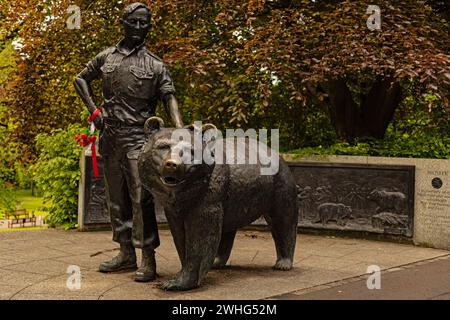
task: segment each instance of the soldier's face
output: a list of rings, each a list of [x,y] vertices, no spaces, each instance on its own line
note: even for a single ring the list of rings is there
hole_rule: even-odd
[[[129,15],[126,19],[122,20],[123,24],[124,32],[126,40],[131,40],[133,43],[138,44],[142,43],[145,39],[150,29],[150,16],[146,9],[140,8]]]

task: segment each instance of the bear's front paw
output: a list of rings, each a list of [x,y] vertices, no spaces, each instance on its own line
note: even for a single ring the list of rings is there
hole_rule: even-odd
[[[180,278],[175,278],[162,283],[161,288],[162,289],[168,291],[183,291],[193,289],[197,287],[199,286],[193,283],[191,284],[185,281],[184,281]]]

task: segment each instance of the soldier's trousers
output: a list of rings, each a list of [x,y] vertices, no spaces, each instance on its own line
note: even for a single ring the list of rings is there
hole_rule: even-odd
[[[113,241],[123,244],[132,244],[135,248],[152,249],[156,248],[160,245],[155,212],[155,208],[152,195],[146,190],[142,186],[139,176],[137,162],[139,151],[144,141],[144,134],[142,128],[123,128],[119,129],[106,126],[100,138],[100,151],[104,160],[104,165],[106,193],[108,208],[110,214],[113,233]]]

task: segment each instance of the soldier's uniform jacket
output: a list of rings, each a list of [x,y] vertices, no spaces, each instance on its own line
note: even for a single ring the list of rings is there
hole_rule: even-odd
[[[124,125],[142,127],[147,119],[155,114],[155,112],[158,100],[163,98],[167,93],[175,94],[175,89],[170,74],[163,62],[156,56],[147,50],[144,44],[134,48],[130,53],[125,53],[120,50],[119,44],[103,51],[87,64],[86,68],[79,75],[89,81],[102,78],[102,89],[104,100],[102,107],[105,119],[119,122]]]

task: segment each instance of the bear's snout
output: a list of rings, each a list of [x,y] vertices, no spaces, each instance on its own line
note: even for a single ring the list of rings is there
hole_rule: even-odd
[[[172,171],[176,171],[180,166],[181,165],[181,161],[178,161],[174,159],[167,159],[164,164],[164,166],[165,170]]]
[[[183,164],[180,159],[169,158],[164,161],[161,176],[162,183],[168,186],[174,186],[181,182],[183,176],[184,170],[184,168]]]

